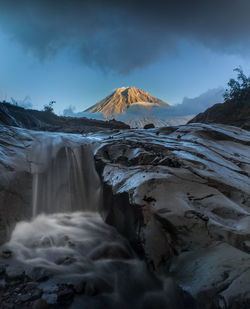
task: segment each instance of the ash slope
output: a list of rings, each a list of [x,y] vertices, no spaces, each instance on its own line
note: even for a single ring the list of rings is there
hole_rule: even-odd
[[[142,90],[135,87],[121,87],[95,105],[87,109],[85,112],[94,113],[101,113],[107,118],[113,117],[117,114],[125,114],[126,110],[135,104],[139,104],[140,106],[144,106],[145,108],[158,106],[162,106],[169,107],[169,105],[163,101],[159,99],[154,97],[145,91]]]

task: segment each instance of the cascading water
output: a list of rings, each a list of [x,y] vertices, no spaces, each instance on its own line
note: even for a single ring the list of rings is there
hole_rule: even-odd
[[[40,135],[39,142],[31,148],[29,155],[33,177],[33,221],[18,223],[9,242],[4,246],[3,251],[8,257],[9,265],[6,270],[6,297],[2,298],[0,308],[7,308],[9,304],[16,304],[16,308],[34,308],[41,300],[53,308],[69,308],[74,309],[89,308],[157,308],[194,308],[187,305],[185,298],[171,280],[157,278],[148,271],[145,263],[138,259],[127,241],[112,227],[104,223],[98,211],[102,205],[102,189],[100,180],[95,168],[93,154],[93,144],[90,140],[72,135],[54,134]],[[17,285],[12,283],[13,273]],[[19,293],[15,292],[14,288],[18,289]]]
[[[93,150],[89,140],[82,138],[75,138],[73,139],[66,135],[53,136],[41,143],[41,142],[34,146],[30,154],[30,158],[32,167],[33,181],[33,217],[40,213],[47,213],[68,212],[84,210],[93,211],[97,211],[101,204],[102,193],[100,180],[95,169],[93,154]]]

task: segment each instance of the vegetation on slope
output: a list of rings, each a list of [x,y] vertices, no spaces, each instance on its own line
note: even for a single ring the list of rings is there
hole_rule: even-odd
[[[228,87],[224,95],[225,100],[224,103],[216,104],[204,112],[199,114],[188,123],[219,123],[236,126],[249,130],[250,130],[250,76],[246,77],[241,68],[236,68],[234,71],[238,72],[237,79],[230,79],[228,83]]]

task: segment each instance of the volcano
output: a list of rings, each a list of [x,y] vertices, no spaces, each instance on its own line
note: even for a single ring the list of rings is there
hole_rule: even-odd
[[[154,97],[145,91],[137,88],[133,86],[134,87],[122,87],[117,89],[113,93],[102,100],[96,104],[84,111],[86,112],[93,113],[102,113],[105,118],[109,118],[113,117],[118,114],[125,114],[128,108],[134,107],[134,106],[145,109],[156,107],[170,107],[170,105],[163,101],[159,99]]]

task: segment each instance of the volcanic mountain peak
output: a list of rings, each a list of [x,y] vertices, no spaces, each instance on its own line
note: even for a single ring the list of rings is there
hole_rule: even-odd
[[[125,113],[127,108],[128,108],[134,104],[142,104],[148,103],[146,104],[153,107],[156,106],[162,106],[169,107],[169,105],[163,101],[159,99],[154,97],[145,91],[132,86],[133,87],[121,87],[117,89],[110,95],[93,106],[87,109],[86,112],[95,113],[102,113],[107,118],[111,117],[117,114]]]

